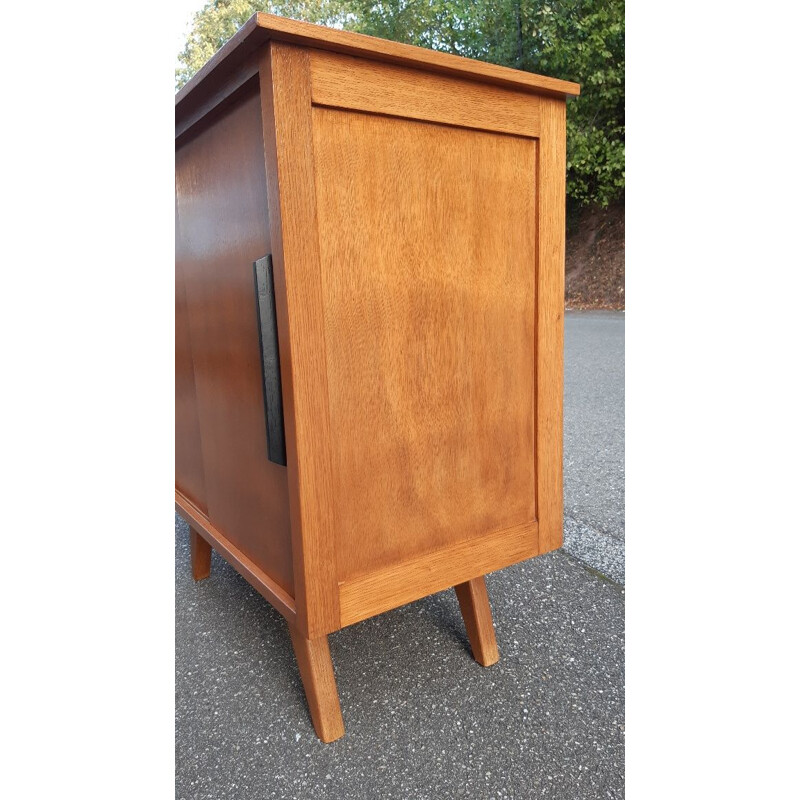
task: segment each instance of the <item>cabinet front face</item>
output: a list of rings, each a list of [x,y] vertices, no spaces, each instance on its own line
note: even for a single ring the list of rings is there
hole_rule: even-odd
[[[176,404],[179,414],[178,439],[177,488],[197,504],[221,535],[292,596],[294,588],[286,469],[268,459],[261,357],[253,264],[270,251],[269,223],[260,94],[257,82],[250,82],[228,106],[218,113],[176,151],[176,209],[177,315],[179,322],[176,357],[179,377]]]
[[[537,241],[537,98],[346,57],[314,53],[311,61],[313,149],[331,440],[331,460],[338,581],[343,584],[342,617],[348,619],[348,590],[359,578],[411,562],[424,554],[493,538],[490,546],[504,549],[503,532],[508,532],[509,562],[536,553],[535,418],[535,340]]]
[[[175,313],[175,465],[176,487],[182,494],[203,512],[207,514],[205,483],[198,414],[197,400],[186,297],[186,286],[181,262],[176,261]],[[176,240],[179,235],[176,200]]]

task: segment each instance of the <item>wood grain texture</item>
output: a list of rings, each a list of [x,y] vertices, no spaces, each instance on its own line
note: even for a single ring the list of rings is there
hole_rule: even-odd
[[[334,468],[337,573],[340,582],[410,560],[419,554],[534,521],[534,288],[536,248],[536,149],[534,140],[317,107],[313,109],[324,332]]]
[[[185,280],[187,309],[201,433],[206,503],[210,522],[234,545],[290,595],[294,592],[286,469],[267,459],[261,361],[252,263],[270,251],[270,244],[260,98],[255,90],[217,119],[213,125],[185,143],[176,153],[176,180],[178,227],[176,238],[176,263]]]
[[[180,129],[187,118],[202,107],[208,107],[210,98],[228,83],[234,83],[251,54],[270,40],[286,42],[414,68],[424,71],[465,78],[473,81],[512,88],[522,91],[559,97],[577,96],[581,90],[578,84],[473,60],[449,54],[354,33],[327,28],[263,13],[256,13],[239,30],[176,95],[176,129]]]
[[[311,717],[316,733],[322,742],[329,743],[342,737],[345,731],[344,727],[327,636],[323,636],[310,640],[294,625],[290,625],[289,630]]]
[[[230,565],[240,574],[288,621],[294,623],[296,616],[295,600],[259,566],[228,539],[223,532],[216,528],[202,511],[192,504],[190,500],[176,491],[175,496],[175,509],[191,528],[195,528]]]
[[[454,586],[474,658],[480,664],[485,667],[491,666],[499,660],[499,654],[486,585],[484,576],[480,576],[467,582]]]
[[[463,81],[456,83],[451,79],[437,74],[330,53],[312,50],[310,54],[311,62],[312,100],[314,104],[430,121],[471,128],[535,137],[539,134],[539,97],[488,85]]]
[[[328,409],[322,294],[312,136],[309,59],[307,51],[280,43],[272,43],[263,56],[259,75],[263,92],[263,130],[268,181],[274,279],[283,394],[294,567],[299,630],[310,639],[338,629],[339,614],[334,543],[334,504],[330,449],[333,438]]]
[[[538,158],[539,188],[538,222],[539,232],[539,253],[537,269],[537,283],[539,290],[537,317],[536,451],[537,455],[537,505],[539,516],[539,552],[546,553],[561,546],[563,541],[563,334],[565,247],[566,111],[565,102],[542,98],[542,127]]]
[[[196,582],[210,577],[211,567],[211,555],[212,549],[210,545],[201,535],[196,528],[190,526],[190,554],[193,578]]]
[[[404,562],[351,579],[340,584],[341,627],[346,626],[458,584],[537,555],[537,523],[529,523],[506,530],[493,532],[473,540],[451,545]]]
[[[175,474],[176,486],[199,507],[207,512],[204,472],[195,380],[188,316],[185,281],[181,261],[176,261],[175,312]],[[177,225],[177,206],[176,202],[176,229]]]

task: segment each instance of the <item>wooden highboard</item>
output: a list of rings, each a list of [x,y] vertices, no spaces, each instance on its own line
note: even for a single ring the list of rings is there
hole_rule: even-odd
[[[566,98],[579,92],[576,84],[260,13],[255,15],[176,96],[176,508],[190,525],[193,576],[207,578],[213,546],[287,619],[315,730],[324,742],[345,733],[326,636],[350,624],[450,587],[455,587],[475,659],[487,666],[499,658],[483,575],[562,545],[562,416]]]

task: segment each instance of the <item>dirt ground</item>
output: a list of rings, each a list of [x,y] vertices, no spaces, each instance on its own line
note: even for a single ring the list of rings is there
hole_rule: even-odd
[[[566,308],[571,309],[625,309],[624,283],[625,279],[625,223],[624,200],[604,210],[596,209],[584,209],[567,219],[566,258]]]

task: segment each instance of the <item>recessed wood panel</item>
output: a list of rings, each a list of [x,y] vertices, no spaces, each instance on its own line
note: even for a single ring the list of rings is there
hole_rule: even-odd
[[[340,581],[405,562],[417,555],[535,520],[534,436],[536,140],[407,120],[316,107],[313,111],[314,152],[335,500],[337,568]]]
[[[260,97],[255,90],[224,111],[210,126],[189,140],[176,153],[176,180],[178,227],[175,258],[184,277],[204,469],[206,502],[209,522],[227,541],[292,596],[294,588],[286,469],[268,460],[258,321],[253,264],[270,251],[269,223]]]

